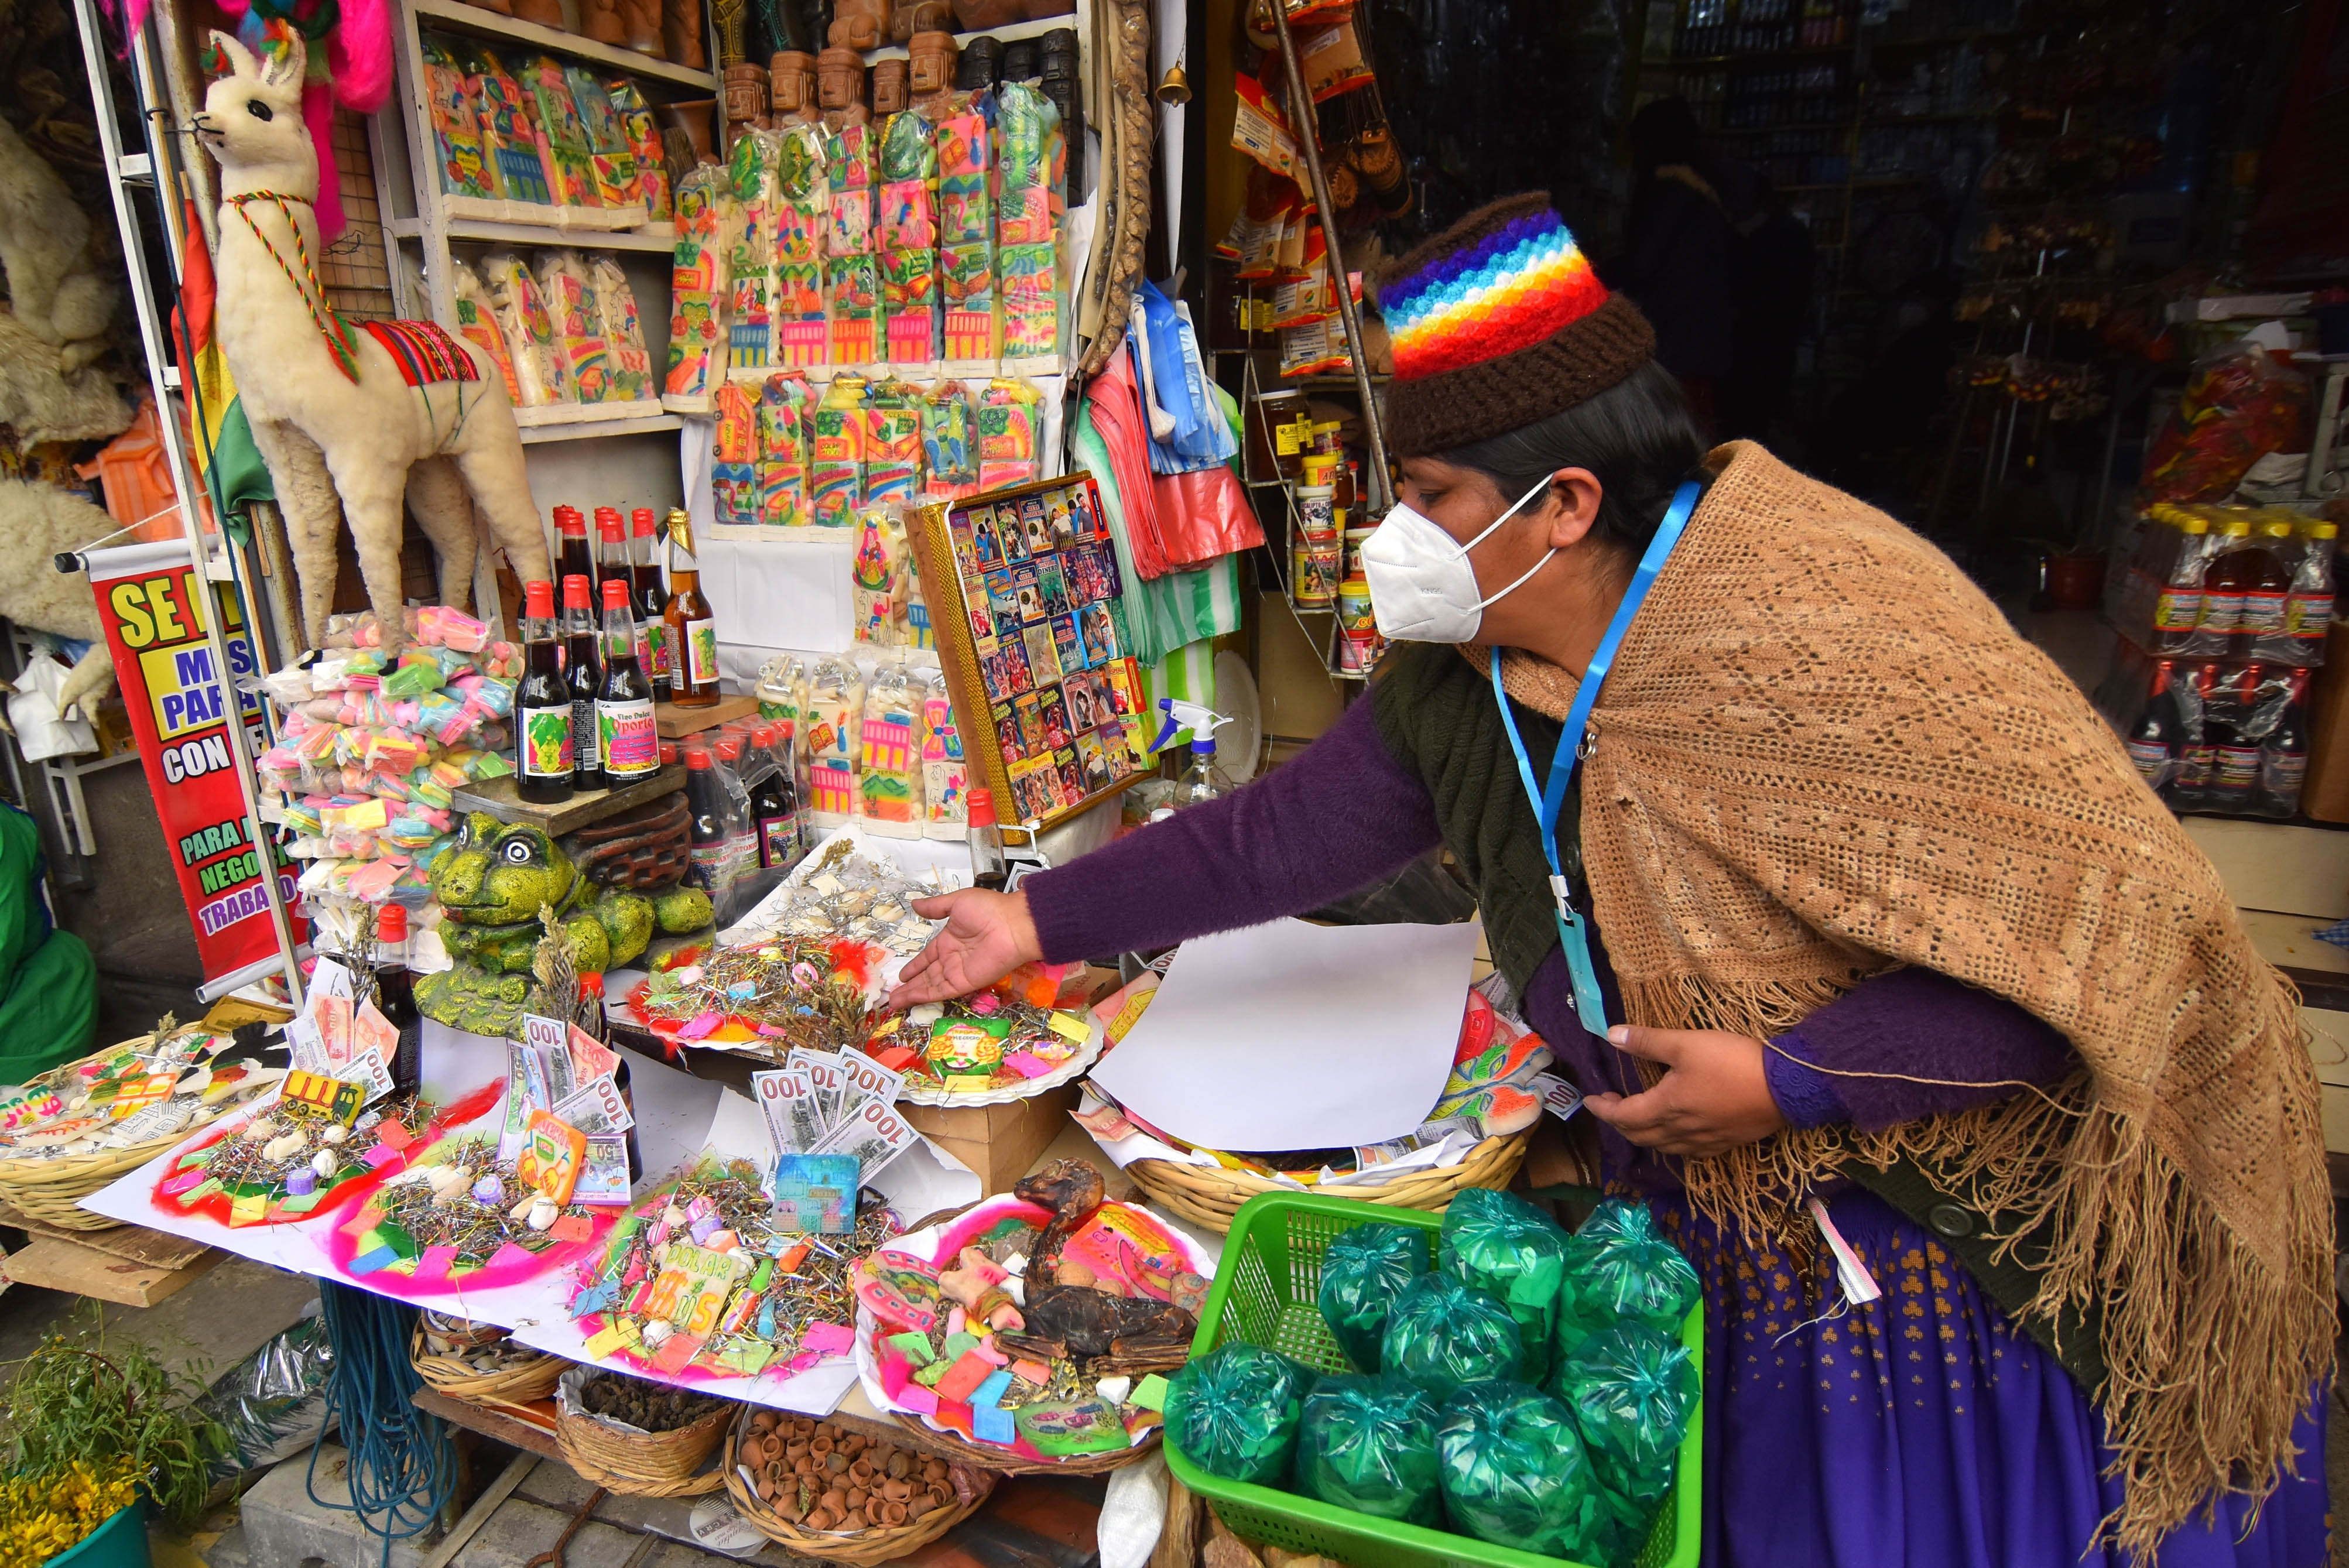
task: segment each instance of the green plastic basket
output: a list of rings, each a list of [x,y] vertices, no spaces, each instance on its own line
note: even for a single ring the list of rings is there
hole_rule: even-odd
[[[48,1568],[150,1568],[151,1561],[143,1499],[119,1510],[81,1542],[49,1562]]]
[[[1320,1263],[1333,1237],[1363,1223],[1414,1225],[1425,1232],[1432,1264],[1442,1215],[1315,1194],[1281,1192],[1259,1195],[1238,1210],[1205,1304],[1191,1354],[1198,1356],[1233,1339],[1275,1349],[1320,1371],[1352,1371],[1319,1311]],[[1209,1475],[1180,1453],[1171,1438],[1164,1447],[1172,1472],[1185,1487],[1208,1501],[1228,1529],[1252,1540],[1361,1568],[1557,1568],[1565,1561],[1422,1526],[1380,1519],[1293,1493]],[[1702,1413],[1701,1401],[1682,1446],[1675,1480],[1649,1539],[1634,1560],[1635,1568],[1694,1568],[1701,1547]],[[1703,1364],[1702,1302],[1690,1314],[1681,1334],[1700,1369]]]

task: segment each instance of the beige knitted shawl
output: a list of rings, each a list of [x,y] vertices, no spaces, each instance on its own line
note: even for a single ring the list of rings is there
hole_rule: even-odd
[[[2066,1088],[1859,1137],[1861,1158],[1959,1158],[1965,1179],[1987,1181],[1993,1234],[2013,1238],[2049,1223],[2054,1244],[2032,1314],[2099,1307],[2108,1381],[2098,1396],[2127,1494],[2110,1528],[2140,1552],[2229,1489],[2263,1498],[2296,1454],[2290,1432],[2331,1352],[2331,1219],[2315,1081],[2289,983],[2256,955],[2212,867],[2145,785],[2088,701],[1937,549],[1878,512],[1786,468],[1756,445],[1737,442],[1712,455],[1717,477],[1629,631],[1591,720],[1580,830],[1597,916],[1633,1023],[1775,1035],[1865,973],[1921,964],[2011,999],[2064,1033],[2085,1068]],[[1713,1216],[1794,1240],[1800,1197],[1849,1155],[1847,1137],[1793,1129],[1686,1170],[1691,1197]],[[1513,697],[1562,719],[1575,679],[1548,662],[1512,651],[1503,677]]]

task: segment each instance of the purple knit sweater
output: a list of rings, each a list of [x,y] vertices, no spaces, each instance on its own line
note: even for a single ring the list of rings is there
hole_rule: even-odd
[[[1023,883],[1046,961],[1057,962],[1174,944],[1192,937],[1299,914],[1393,875],[1441,840],[1429,794],[1379,739],[1369,701],[1360,701],[1298,758],[1226,798],[1184,812]],[[1873,977],[1773,1041],[1766,1065],[1771,1091],[1789,1122],[1808,1127],[1847,1120],[1862,1128],[1878,1128],[2007,1096],[2024,1085],[2050,1085],[2071,1070],[2074,1055],[2062,1034],[2013,1002],[1927,970],[1909,968]],[[1522,1002],[1525,1016],[1585,1091],[1638,1092],[1633,1061],[1580,1027],[1562,953],[1553,950],[1538,967]],[[1648,1163],[1609,1129],[1601,1130],[1610,1176]],[[1621,1013],[1603,950],[1596,954],[1611,1014]]]

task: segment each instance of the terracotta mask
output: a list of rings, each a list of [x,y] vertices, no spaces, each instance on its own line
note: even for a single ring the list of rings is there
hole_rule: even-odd
[[[911,41],[909,65],[911,91],[916,98],[924,99],[952,89],[957,53],[952,36],[943,32],[916,33]]]
[[[773,55],[770,68],[771,101],[774,113],[779,117],[805,114],[816,107],[816,57],[799,51],[782,51]]]
[[[891,59],[876,62],[872,70],[872,109],[877,117],[904,111],[908,106],[909,74],[907,61]]]
[[[862,56],[851,48],[840,47],[824,50],[817,58],[817,81],[820,109],[828,113],[843,111],[862,107],[864,70]]]

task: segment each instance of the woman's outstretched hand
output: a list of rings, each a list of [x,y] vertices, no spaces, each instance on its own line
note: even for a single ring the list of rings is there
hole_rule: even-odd
[[[912,908],[926,919],[945,919],[947,922],[907,964],[885,1004],[891,1011],[968,994],[998,980],[1024,962],[1040,959],[1041,950],[1024,892],[1000,893],[980,888],[966,888],[934,898],[916,900]]]

